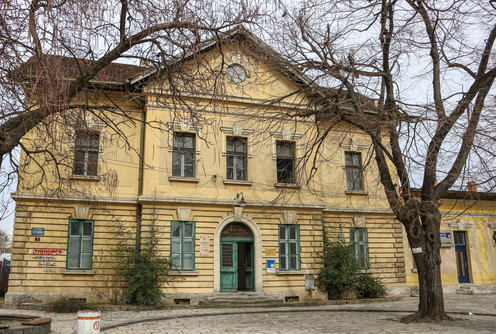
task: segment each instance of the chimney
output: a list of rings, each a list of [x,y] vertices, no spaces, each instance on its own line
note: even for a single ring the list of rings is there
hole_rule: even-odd
[[[477,192],[477,187],[475,182],[474,181],[471,181],[467,182],[467,188],[468,192]]]

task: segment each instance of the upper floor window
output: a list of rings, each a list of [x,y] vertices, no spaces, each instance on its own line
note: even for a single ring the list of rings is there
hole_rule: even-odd
[[[357,152],[345,152],[346,177],[347,185],[347,190],[364,190],[363,185],[362,162],[361,153]]]
[[[295,183],[295,143],[286,141],[277,141],[276,144],[277,166],[277,183]]]
[[[247,142],[246,138],[240,137],[226,137],[226,159],[227,171],[226,175],[227,179],[232,180],[246,180],[246,174],[247,152]]]
[[[280,270],[300,270],[300,260],[299,237],[299,225],[279,225],[279,264]]]
[[[194,270],[195,235],[195,226],[194,222],[190,222],[172,221],[171,244],[171,254],[172,270]]]
[[[89,220],[70,220],[69,224],[67,252],[67,269],[91,269],[92,262],[93,242],[93,221]]]
[[[195,171],[195,134],[185,133],[174,133],[173,140],[173,166],[172,175],[179,177],[194,177]]]
[[[99,133],[88,131],[80,130],[76,132],[75,150],[74,163],[74,168],[73,175],[80,175],[93,176],[97,175],[98,163],[99,141]]]
[[[369,266],[368,261],[368,249],[367,232],[367,228],[350,228],[350,242],[355,244],[355,254],[358,263],[362,269],[368,269]]]

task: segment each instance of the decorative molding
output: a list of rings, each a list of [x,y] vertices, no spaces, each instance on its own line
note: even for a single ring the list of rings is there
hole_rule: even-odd
[[[345,150],[356,151],[362,151],[368,149],[368,147],[371,145],[361,143],[353,138],[348,141],[349,142],[344,142],[340,143],[340,147]]]
[[[89,219],[89,213],[90,207],[88,206],[76,206],[74,207],[75,211],[75,219],[80,219],[82,220]]]
[[[468,241],[469,241],[468,245],[470,248],[472,247],[474,238],[475,238],[474,233],[472,227],[474,227],[475,226],[471,223],[467,223],[465,219],[460,219],[456,222],[452,222],[448,223],[448,226],[453,230],[465,231],[466,229],[468,232]]]
[[[234,213],[234,220],[237,222],[241,222],[241,219],[243,211],[243,207],[241,206],[235,206],[233,207]]]
[[[191,213],[191,209],[189,208],[176,208],[178,220],[181,221],[189,221],[189,218]]]
[[[296,218],[296,213],[291,211],[284,211],[283,214],[284,220],[284,224],[291,225],[295,224]]]
[[[291,127],[286,126],[279,132],[271,132],[272,140],[272,150],[273,160],[277,160],[276,142],[277,140],[294,141],[296,142],[295,149],[296,150],[295,155],[295,159],[299,159],[300,156],[302,156],[301,152],[301,146],[299,142],[303,135],[304,134],[296,133]]]
[[[360,228],[366,227],[365,226],[365,218],[361,217],[355,217],[353,218],[355,226],[355,227]]]
[[[201,141],[197,138],[203,127],[203,125],[193,124],[190,118],[184,117],[179,120],[180,121],[167,122],[167,128],[172,131],[168,131],[168,151],[171,152],[173,151],[173,136],[174,132],[178,132],[193,133],[195,134],[195,146],[196,151],[195,151],[197,155],[201,153]]]
[[[222,142],[222,156],[226,156],[227,152],[226,151],[226,142],[227,138],[226,137],[230,135],[234,136],[243,137],[247,137],[247,154],[248,158],[252,158],[253,156],[252,143],[253,145],[253,136],[254,130],[250,129],[245,129],[242,122],[238,121],[233,123],[232,127],[221,126],[221,132],[223,133]]]

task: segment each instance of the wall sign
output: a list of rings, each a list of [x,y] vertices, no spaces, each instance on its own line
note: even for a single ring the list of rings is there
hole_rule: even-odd
[[[35,227],[31,229],[31,235],[42,236],[44,236],[45,229],[43,228]]]
[[[441,243],[441,247],[452,247],[452,232],[449,230],[442,230],[441,232],[440,230]]]
[[[200,236],[200,255],[203,256],[208,256],[209,254],[209,236]]]
[[[276,250],[277,252],[276,248],[265,248],[265,256],[268,257],[275,257],[276,255]]]
[[[266,271],[268,274],[271,273],[275,273],[275,259],[267,259],[267,267]]]

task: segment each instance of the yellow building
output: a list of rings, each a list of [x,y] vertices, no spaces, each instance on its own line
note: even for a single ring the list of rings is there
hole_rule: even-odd
[[[246,291],[294,300],[323,299],[327,294],[305,288],[319,268],[323,226],[341,230],[357,243],[357,256],[364,258],[363,269],[383,279],[392,295],[407,293],[402,228],[388,207],[373,159],[369,137],[350,125],[317,118],[304,92],[311,81],[288,64],[260,40],[243,28],[236,28],[218,41],[205,42],[198,51],[163,68],[148,68],[115,64],[93,80],[93,89],[79,101],[82,106],[52,119],[27,135],[22,142],[31,149],[49,147],[58,161],[58,166],[47,156],[21,153],[23,163],[18,190],[13,196],[17,204],[13,244],[12,267],[6,304],[52,300],[64,296],[84,297],[90,300],[113,299],[121,295],[123,281],[112,268],[118,260],[117,245],[138,243],[145,244],[153,227],[160,255],[171,258],[176,266],[162,286],[168,302],[188,301],[193,304],[216,293]],[[75,66],[75,60],[53,57],[61,67]],[[332,131],[320,142],[321,131],[332,127]]]
[[[441,223],[441,273],[444,292],[449,293],[496,293],[496,194],[477,192],[475,182],[468,182],[468,191],[449,191],[443,199],[440,208],[443,217]],[[411,252],[407,250],[406,263],[408,285],[414,289],[418,287],[418,280],[414,261]],[[404,235],[405,245],[407,245],[406,235]]]

